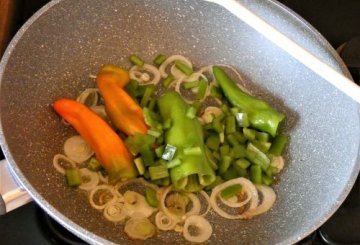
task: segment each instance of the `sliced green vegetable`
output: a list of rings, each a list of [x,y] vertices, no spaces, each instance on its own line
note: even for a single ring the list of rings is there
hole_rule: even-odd
[[[256,131],[255,136],[256,140],[260,141],[261,142],[268,142],[270,137],[270,135],[269,134],[264,132],[260,132]]]
[[[234,164],[239,167],[244,169],[248,168],[251,164],[250,162],[243,158],[236,160]]]
[[[155,85],[151,84],[149,85],[147,85],[145,90],[144,95],[141,100],[140,105],[141,107],[145,107],[148,103],[150,101],[151,97],[153,94],[155,90]]]
[[[242,158],[244,158],[246,155],[246,149],[244,145],[238,144],[239,145],[234,145],[233,149],[232,150],[232,154],[235,159]]]
[[[289,139],[287,135],[277,135],[274,140],[270,149],[269,150],[269,154],[275,155],[276,156],[280,156],[282,153]]]
[[[138,93],[137,88],[138,90],[138,82],[135,80],[131,79],[127,85],[125,86],[125,90],[132,98],[136,98]]]
[[[68,186],[73,187],[75,187],[81,185],[82,181],[80,173],[78,168],[68,168],[65,170],[65,174]]]
[[[135,134],[126,138],[125,143],[127,147],[133,155],[135,155],[139,153],[141,148],[145,145],[149,146],[150,148],[155,142],[155,137],[145,134],[135,133]]]
[[[180,61],[176,61],[175,63],[175,67],[177,68],[183,73],[188,76],[190,76],[193,72],[192,68],[186,64]]]
[[[230,145],[234,147],[234,146],[239,145],[239,143],[236,138],[233,134],[228,134],[226,137],[227,141],[231,144]]]
[[[199,82],[198,91],[196,95],[196,100],[200,100],[203,99],[206,93],[207,88],[208,84],[208,82],[202,79]]]
[[[232,135],[234,135],[238,142],[241,144],[245,143],[247,140],[247,139],[241,132],[237,131]]]
[[[181,164],[181,160],[178,158],[174,158],[176,159],[172,159],[171,161],[168,161],[166,165],[167,167],[167,168],[171,169],[169,168],[173,168]]]
[[[250,168],[250,177],[251,181],[255,184],[261,184],[262,182],[262,170],[260,166],[258,165],[252,165]]]
[[[212,86],[210,91],[210,95],[218,99],[222,99],[223,96],[220,89],[218,87],[214,86]]]
[[[158,66],[159,66],[166,60],[166,56],[162,54],[158,54],[160,55],[157,55],[153,61],[154,64]]]
[[[100,171],[98,170],[102,169],[102,167],[99,161],[94,157],[92,157],[89,162],[88,165],[88,169],[95,172]]]
[[[222,158],[225,156],[229,156],[230,154],[230,149],[229,145],[222,145],[220,148],[220,154]]]
[[[235,117],[231,115],[232,116],[227,116],[225,119],[225,132],[226,134],[230,134],[235,133],[236,130]]]
[[[242,186],[239,184],[234,184],[236,185],[232,185],[228,187],[223,190],[222,190],[220,194],[222,198],[226,199],[226,200],[240,193],[242,189]]]
[[[155,190],[151,188],[147,187],[145,189],[145,197],[147,202],[150,206],[155,208],[158,207],[158,203],[157,194]]]
[[[255,140],[256,132],[255,130],[247,128],[243,128],[243,133],[246,138],[251,141],[254,140]]]
[[[246,151],[246,158],[251,161],[251,162],[260,166],[264,171],[268,168],[270,164],[270,160],[266,154],[264,153],[251,143],[250,142],[247,146]]]
[[[220,175],[222,176],[224,180],[229,180],[239,177],[239,175],[234,166],[231,165],[224,174]]]
[[[147,134],[152,136],[156,138],[159,138],[162,134],[162,133],[155,129],[149,129],[147,132]]]
[[[218,166],[217,165],[217,161],[214,157],[210,150],[206,147],[205,146],[205,151],[206,155],[209,160],[210,166],[211,166],[213,170],[217,170]]]
[[[152,151],[150,146],[148,145],[143,145],[140,149],[140,151],[139,151],[143,161],[143,163],[145,166],[149,166],[154,164],[155,160],[154,152]]]
[[[263,174],[262,177],[262,184],[269,186],[273,183],[274,179],[273,181],[273,178]]]
[[[238,124],[240,127],[244,127],[245,128],[250,126],[250,125],[247,114],[242,112],[243,113],[236,113],[236,120]]]
[[[143,161],[141,157],[137,157],[139,158],[135,158],[134,161],[134,162],[139,174],[142,175],[143,175],[145,171],[145,167],[143,163]]]
[[[222,114],[218,116],[213,119],[212,123],[212,127],[214,131],[220,134],[220,133],[224,132],[224,126],[222,122],[223,118],[224,120],[225,115],[223,114]]]
[[[183,87],[186,89],[190,89],[195,88],[199,86],[199,81],[197,80],[195,81],[183,83]]]
[[[230,165],[232,161],[232,158],[229,156],[223,156],[220,163],[219,168],[219,172],[220,174],[224,174],[226,172]]]
[[[208,136],[206,140],[206,146],[210,149],[215,151],[219,149],[220,141],[219,135],[213,134],[212,134]]]
[[[168,75],[162,82],[163,87],[168,88],[169,86],[174,80],[175,79],[173,75],[172,74],[168,74]]]
[[[143,67],[144,63],[144,61],[140,58],[134,54],[132,54],[129,58],[132,64],[137,65],[135,66]]]
[[[169,176],[169,173],[167,167],[163,165],[159,165],[157,166],[150,166],[149,169],[148,167],[151,180],[155,180],[164,178]]]
[[[165,147],[166,146],[162,145],[160,146],[155,149],[155,153],[158,158],[161,158],[162,154],[163,155]]]

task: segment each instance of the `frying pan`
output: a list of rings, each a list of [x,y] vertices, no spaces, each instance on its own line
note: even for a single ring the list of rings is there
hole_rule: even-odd
[[[111,62],[129,68],[127,57],[134,52],[149,62],[157,53],[186,55],[197,66],[222,63],[234,65],[243,75],[247,88],[254,94],[269,102],[288,116],[283,130],[292,137],[285,157],[287,162],[279,183],[274,186],[278,196],[274,207],[267,213],[250,220],[227,220],[214,216],[209,217],[214,229],[209,244],[289,244],[300,240],[317,228],[331,216],[343,201],[353,185],[359,170],[359,107],[355,102],[219,5],[203,1],[187,0],[137,0],[127,1],[105,0],[101,1],[57,0],[46,5],[29,20],[16,35],[6,51],[0,66],[1,146],[15,176],[38,204],[63,226],[87,242],[96,244],[111,243],[131,243],[122,232],[122,228],[105,220],[99,212],[91,208],[85,195],[79,191],[66,187],[64,178],[51,167],[54,154],[61,152],[64,140],[75,133],[72,129],[64,126],[50,107],[55,99],[63,97],[75,98],[82,89],[96,86],[88,74],[95,74],[101,65]],[[342,61],[324,38],[301,18],[277,2],[268,0],[242,0],[242,4],[340,73],[350,77]],[[162,232],[156,237],[147,241],[148,244],[170,243],[179,244],[185,243],[180,235]]]

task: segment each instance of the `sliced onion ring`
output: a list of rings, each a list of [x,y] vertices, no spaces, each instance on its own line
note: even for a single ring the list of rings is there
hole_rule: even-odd
[[[145,240],[155,235],[156,229],[154,225],[145,217],[140,217],[142,216],[138,215],[131,218],[126,222],[124,230],[125,232],[129,237],[134,239]],[[145,227],[148,228],[146,231],[144,229]],[[141,228],[139,228],[139,225],[141,225]]]
[[[98,185],[90,191],[89,196],[89,201],[91,206],[96,209],[104,209],[106,205],[116,200],[118,196],[113,186],[107,185]],[[101,205],[96,204],[94,200],[94,195],[95,195],[97,191],[107,191],[112,194],[112,198],[105,203]]]
[[[98,185],[99,181],[99,177],[97,173],[89,170],[90,169],[85,168],[81,168],[80,170],[79,168],[80,175],[82,179],[86,178],[90,180],[86,182],[82,182],[82,183],[79,187],[80,189],[85,190],[90,190],[94,188]]]
[[[274,204],[276,200],[276,194],[274,190],[272,188],[265,185],[256,185],[257,190],[262,194],[262,201],[260,205],[254,209],[248,210],[242,214],[249,217],[247,218],[251,218],[253,216],[261,214],[269,210]]]
[[[161,230],[165,231],[169,230],[173,230],[175,227],[176,226],[176,222],[166,215],[164,212],[160,211],[156,214],[155,219],[155,223],[157,227]]]
[[[65,141],[64,146],[64,151],[65,155],[71,159],[76,162],[81,163],[89,159],[94,153],[91,148],[87,143],[80,135],[76,135],[69,138]]]
[[[252,183],[252,182],[245,178],[241,177],[239,178],[233,179],[223,183],[215,187],[212,192],[210,198],[210,203],[215,212],[221,216],[228,219],[244,219],[248,217],[248,216],[243,214],[235,215],[230,214],[226,212],[219,207],[217,203],[217,197],[220,195],[221,191],[230,186],[237,184],[244,185],[251,189],[250,190],[251,198],[249,201],[249,210],[256,208],[258,206],[259,200],[258,194],[256,188]],[[234,205],[233,202],[232,205]]]
[[[206,220],[203,216],[193,215],[188,217],[185,221],[185,223],[183,229],[183,235],[186,240],[191,242],[198,243],[202,243],[208,240],[212,234],[213,230],[208,220]],[[197,233],[196,235],[190,234],[189,230],[190,226],[193,226],[197,228]]]
[[[66,156],[61,154],[56,154],[53,159],[53,165],[56,170],[60,173],[64,175],[65,175],[65,168],[60,165],[60,161],[63,160],[70,164],[72,168],[73,167],[76,167],[76,163],[70,159]]]
[[[99,100],[99,89],[95,88],[87,88],[76,98],[76,102],[77,101],[89,107],[92,107],[97,105]],[[93,96],[92,100],[88,104],[86,103],[89,96],[91,96],[92,94]]]
[[[166,69],[168,65],[176,61],[180,61],[192,68],[192,64],[190,60],[185,57],[181,55],[173,55],[169,57],[160,65],[159,69],[160,75],[164,78],[168,76],[167,72],[166,74]],[[175,78],[184,77],[186,76],[174,66],[174,67],[171,72],[174,76]]]
[[[136,66],[131,67],[130,71],[129,69],[129,74],[130,78],[138,81],[140,85],[157,84],[160,80],[161,78],[159,70],[154,66],[149,64],[144,64],[142,67]],[[148,75],[144,75],[145,72],[145,74],[149,73],[153,75],[153,79],[150,81],[148,81],[149,79]]]
[[[105,206],[103,214],[106,219],[113,222],[122,222],[125,220],[126,216],[124,212],[123,211],[123,207],[124,203],[120,200],[117,199],[110,203],[109,203]]]
[[[205,199],[207,203],[207,207],[204,213],[202,214],[199,215],[204,217],[205,216],[206,216],[209,211],[210,211],[211,207],[210,202],[210,198],[208,194],[204,191],[202,191],[204,190],[200,191],[200,193]]]

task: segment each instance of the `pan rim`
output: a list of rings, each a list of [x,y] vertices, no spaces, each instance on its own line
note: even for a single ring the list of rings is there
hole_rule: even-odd
[[[116,244],[99,236],[89,231],[78,225],[60,212],[54,207],[37,192],[22,173],[9,150],[5,139],[1,119],[0,122],[0,145],[10,166],[10,170],[16,179],[26,190],[39,206],[58,222],[67,229],[85,241],[94,244]],[[325,223],[336,211],[344,201],[350,192],[356,180],[360,170],[360,146],[353,171],[344,188],[337,200],[328,210],[322,218],[315,225],[307,229],[308,231],[298,236],[293,236],[282,242],[279,244],[292,244],[301,240]],[[266,0],[271,4],[291,17],[299,23],[303,27],[314,34],[316,38],[322,45],[324,49],[331,55],[331,59],[335,60],[338,67],[344,75],[351,78],[350,74],[342,60],[330,44],[319,32],[300,16],[284,5],[274,0]],[[52,0],[35,13],[20,29],[16,34],[6,49],[0,63],[0,86],[2,81],[5,69],[10,58],[18,43],[31,25],[46,12],[64,0]],[[360,122],[360,106],[357,104],[358,112],[358,119]]]

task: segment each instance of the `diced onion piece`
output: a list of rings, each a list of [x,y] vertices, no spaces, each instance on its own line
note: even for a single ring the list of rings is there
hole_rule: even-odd
[[[276,167],[277,168],[279,172],[284,168],[284,160],[282,156],[273,156],[270,164],[272,167]]]
[[[261,214],[267,211],[274,205],[276,198],[276,194],[274,190],[270,187],[265,185],[256,185],[257,190],[262,194],[262,201],[259,206],[254,209],[249,210],[244,213],[243,215],[248,216],[248,218],[251,218],[253,216]]]
[[[172,63],[176,61],[180,61],[182,62],[191,68],[192,68],[192,64],[190,60],[189,60],[185,57],[181,55],[173,55],[169,57],[160,65],[159,70],[161,77],[165,78],[166,77],[169,75],[166,72],[166,68]],[[171,68],[171,74],[176,78],[185,77],[187,76],[183,73],[173,65]]]
[[[94,153],[91,148],[87,143],[81,136],[77,135],[78,136],[73,136],[66,140],[64,144],[64,151],[65,155],[69,157],[72,160],[76,162],[81,163],[85,161],[91,157]]]
[[[173,230],[175,227],[176,226],[176,222],[166,215],[164,212],[160,211],[156,214],[155,219],[155,223],[157,227],[161,230],[165,231],[169,230]]]
[[[125,221],[126,215],[123,211],[123,204],[124,206],[123,200],[118,200],[118,199],[106,205],[103,213],[105,218],[110,221],[115,222],[121,222]]]
[[[64,175],[65,175],[65,169],[62,165],[61,167],[61,162],[64,162],[68,164],[69,166],[67,167],[76,167],[76,163],[64,155],[60,154],[56,154],[53,159],[53,165],[56,170],[60,173]]]
[[[81,168],[80,170],[79,168],[80,175],[82,179],[82,184],[78,187],[81,189],[86,190],[90,190],[94,188],[98,185],[99,181],[99,177],[97,173],[89,170],[90,169],[85,168]]]
[[[248,189],[250,190],[246,193],[249,194],[251,198],[249,199],[247,203],[242,202],[240,203],[227,202],[224,204],[228,204],[232,206],[232,207],[243,206],[249,202],[249,206],[248,210],[254,209],[258,206],[259,200],[258,193],[255,186],[254,186],[252,182],[245,178],[241,177],[239,178],[233,179],[223,183],[215,187],[212,191],[210,198],[210,203],[215,212],[221,216],[225,218],[232,219],[243,219],[248,218],[248,215],[243,214],[233,215],[228,213],[219,207],[217,203],[217,198],[220,197],[221,199],[221,194],[220,196],[221,191],[228,187],[236,184],[240,184],[243,188],[243,190]]]
[[[125,232],[130,238],[134,239],[145,240],[155,235],[156,229],[156,227],[145,217],[137,216],[131,218],[126,222],[125,227]]]
[[[76,102],[77,101],[89,107],[92,107],[97,105],[99,100],[99,89],[95,88],[87,88],[76,98]],[[91,99],[89,102],[89,98]],[[93,97],[90,97],[91,96]]]
[[[131,79],[136,80],[138,81],[139,85],[157,84],[160,80],[161,77],[160,74],[159,70],[154,66],[149,64],[145,64],[142,67],[136,66],[131,67],[130,71],[129,69],[129,75]],[[153,78],[151,81],[149,73],[152,74]]]
[[[222,111],[219,107],[209,106],[205,108],[204,112],[201,116],[201,117],[205,123],[211,123],[213,121],[214,117],[216,117],[224,113]]]
[[[90,191],[89,198],[90,203],[93,208],[98,209],[104,209],[107,204],[111,203],[117,199],[119,197],[118,196],[113,186],[107,185],[98,185]],[[98,191],[103,192],[98,195],[102,195],[98,201],[100,201],[100,204],[97,204],[94,199],[95,197],[95,193],[96,195]]]
[[[201,216],[195,215],[191,216],[189,216],[185,221],[185,223],[183,229],[183,235],[186,240],[191,242],[198,243],[202,243],[208,240],[212,234],[213,230],[208,220]],[[190,229],[190,227],[195,227],[196,229],[196,234],[191,234]]]
[[[132,217],[134,213],[140,213],[146,217],[150,217],[157,209],[150,206],[147,202],[144,196],[136,192],[132,191],[126,191],[124,194],[124,205],[123,209],[125,214],[130,217]]]

